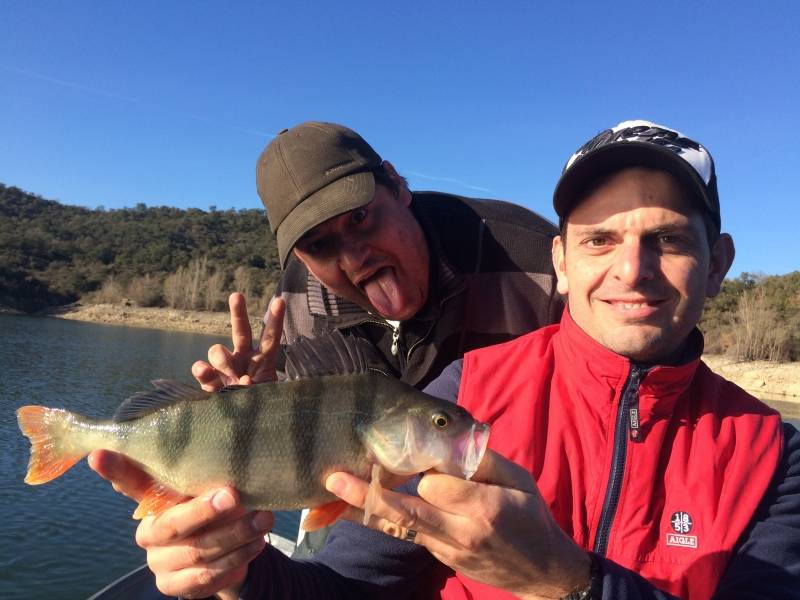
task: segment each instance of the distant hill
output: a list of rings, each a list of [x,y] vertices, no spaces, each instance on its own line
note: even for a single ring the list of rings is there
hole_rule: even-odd
[[[262,313],[280,275],[275,241],[262,210],[226,211],[137,206],[129,209],[107,210],[66,206],[0,183],[0,306],[31,312],[80,300],[85,303],[130,301],[143,306],[167,306],[186,309],[225,310],[227,294],[235,290],[245,293],[252,314]],[[748,359],[800,359],[800,271],[780,277],[745,273],[737,278],[724,281],[721,293],[707,304],[700,326],[706,335],[706,351],[731,354]]]
[[[28,312],[72,302],[98,292],[110,281],[123,293],[132,283],[146,281],[153,287],[181,269],[187,269],[193,261],[203,260],[206,277],[217,273],[223,287],[232,285],[238,267],[241,279],[244,268],[256,296],[277,281],[279,270],[275,240],[270,230],[263,210],[226,211],[137,206],[133,208],[115,210],[89,209],[61,204],[0,183],[0,305]],[[165,300],[151,293],[148,304],[163,304]]]

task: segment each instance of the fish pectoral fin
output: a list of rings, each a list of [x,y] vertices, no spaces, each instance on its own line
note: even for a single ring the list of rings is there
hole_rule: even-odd
[[[333,524],[345,510],[349,506],[344,500],[336,500],[312,508],[301,524],[301,528],[305,531],[314,531]]]
[[[364,517],[363,524],[367,526],[374,509],[379,503],[383,489],[381,480],[388,474],[379,463],[372,464],[371,477],[364,505]]]
[[[156,516],[163,512],[167,509],[189,498],[189,496],[181,494],[159,482],[153,480],[145,492],[137,508],[133,514],[133,518],[139,520],[147,516]]]

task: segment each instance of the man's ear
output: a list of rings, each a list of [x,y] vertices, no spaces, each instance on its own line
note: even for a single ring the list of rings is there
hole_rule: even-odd
[[[735,254],[735,249],[732,237],[726,233],[722,233],[712,248],[711,253],[708,278],[706,288],[706,296],[710,298],[714,297],[719,293],[722,283],[733,262]]]
[[[394,181],[397,186],[398,191],[397,198],[406,206],[410,206],[412,199],[411,194],[403,177],[399,175],[393,165],[388,161],[384,159],[382,166],[386,174]]]
[[[296,247],[292,249],[292,252],[297,260],[300,261],[308,270],[308,265],[304,259],[304,257],[297,251]]]
[[[568,293],[568,281],[566,272],[565,247],[561,235],[554,237],[552,244],[551,253],[553,266],[557,279],[557,291],[564,296]]]

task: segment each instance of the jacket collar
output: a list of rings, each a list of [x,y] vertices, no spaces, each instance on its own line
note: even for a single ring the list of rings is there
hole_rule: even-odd
[[[567,307],[563,312],[556,341],[558,360],[570,365],[568,369],[578,389],[597,390],[598,383],[607,387],[609,394],[596,394],[597,402],[612,401],[625,385],[634,366],[646,371],[639,388],[639,397],[644,417],[649,414],[655,416],[668,414],[678,397],[691,385],[703,351],[703,336],[696,327],[690,334],[682,360],[677,365],[649,364],[637,363],[606,348],[586,334],[574,321]]]

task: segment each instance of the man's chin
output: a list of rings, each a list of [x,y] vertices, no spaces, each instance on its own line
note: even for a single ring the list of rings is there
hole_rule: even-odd
[[[628,326],[609,339],[605,346],[612,351],[633,361],[640,362],[656,362],[667,353],[663,333],[660,329],[643,326]]]

